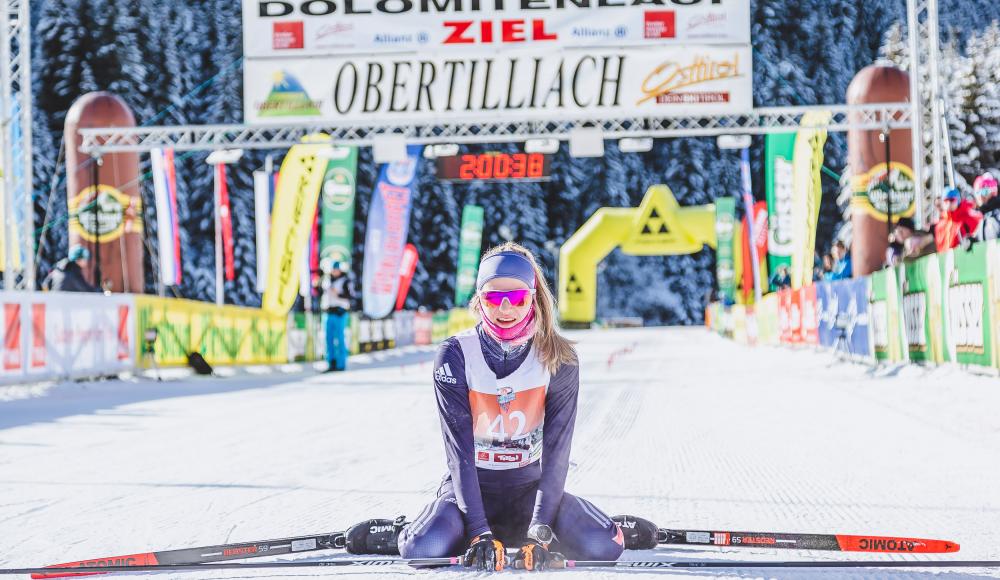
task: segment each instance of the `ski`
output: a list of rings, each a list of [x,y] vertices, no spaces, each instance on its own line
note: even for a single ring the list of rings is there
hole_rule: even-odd
[[[690,530],[660,528],[657,540],[659,544],[759,548],[797,549],[877,553],[946,553],[957,552],[960,548],[958,543],[947,540],[865,535],[821,534]]]
[[[580,569],[587,568],[633,568],[650,569],[661,568],[684,569],[725,568],[731,569],[746,568],[982,568],[1000,568],[1000,560],[873,560],[807,561],[689,561],[654,560],[646,561],[592,561],[567,560],[555,562],[552,568]],[[379,559],[349,559],[304,561],[191,564],[83,566],[76,569],[79,574],[90,574],[128,572],[196,571],[201,572],[220,569],[237,570],[330,567],[386,567],[400,565],[419,567],[456,566],[461,564],[461,557],[446,558],[406,559],[393,558]],[[0,575],[46,574],[51,568],[28,568],[0,568]]]
[[[70,575],[90,575],[123,572],[204,571],[224,569],[263,569],[286,568],[337,567],[359,566],[378,567],[401,565],[417,567],[460,565],[461,561],[460,557],[447,557],[445,558],[406,559],[395,558],[373,559],[347,559],[307,561],[261,562],[238,563],[228,562],[167,564],[115,563],[103,565],[96,562],[76,567]],[[52,569],[48,567],[30,567],[26,568],[0,568],[0,575],[26,575],[48,577]]]
[[[234,543],[94,558],[52,565],[50,568],[73,568],[74,572],[44,572],[32,573],[32,578],[40,579],[84,575],[74,570],[78,568],[151,566],[160,569],[166,565],[199,565],[208,563],[305,552],[328,549],[344,548],[346,540],[345,532],[335,532],[324,534],[300,536],[277,539]]]

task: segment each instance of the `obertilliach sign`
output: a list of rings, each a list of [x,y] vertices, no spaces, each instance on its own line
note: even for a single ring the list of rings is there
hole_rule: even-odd
[[[644,115],[661,117],[742,113],[752,109],[752,84],[749,0],[243,0],[244,112],[248,123],[425,121],[434,122]]]
[[[248,58],[341,55],[370,55],[376,53],[426,52],[464,55],[474,51],[493,51],[511,48],[537,48],[546,51],[563,48],[719,44],[750,44],[750,0],[243,0],[244,55]]]
[[[571,118],[585,116],[682,116],[729,114],[749,111],[752,107],[752,65],[750,45],[706,46],[664,46],[651,50],[647,48],[534,50],[463,54],[380,55],[349,57],[246,59],[244,66],[244,110],[247,123],[273,123],[293,121],[415,121],[533,119]]]

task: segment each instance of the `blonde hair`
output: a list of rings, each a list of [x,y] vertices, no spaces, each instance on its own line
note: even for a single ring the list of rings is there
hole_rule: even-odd
[[[535,258],[530,251],[515,242],[509,241],[485,251],[482,260],[501,252],[515,252],[526,258],[530,263],[535,274],[535,291],[533,299],[535,310],[535,329],[533,339],[534,347],[541,363],[554,375],[563,364],[577,365],[578,361],[573,342],[558,333],[555,312],[555,301],[544,276]],[[477,291],[470,300],[469,307],[476,319],[480,321],[482,317],[480,296]]]

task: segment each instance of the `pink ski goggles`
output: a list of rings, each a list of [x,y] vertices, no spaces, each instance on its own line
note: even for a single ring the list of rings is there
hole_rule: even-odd
[[[513,307],[521,307],[530,301],[535,292],[535,289],[517,289],[506,291],[488,291],[480,292],[481,298],[485,304],[494,307],[501,307],[505,298]]]

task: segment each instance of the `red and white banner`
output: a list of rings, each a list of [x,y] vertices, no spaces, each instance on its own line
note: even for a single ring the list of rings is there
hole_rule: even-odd
[[[654,47],[700,44],[750,44],[750,0],[631,0],[620,1],[592,0],[491,0],[419,0],[243,0],[243,51],[248,60],[261,57],[347,55],[390,53],[443,52],[463,55],[473,52],[495,52],[508,48],[534,48],[549,52],[567,48],[638,47],[647,50]]]
[[[419,259],[416,247],[412,244],[408,243],[404,248],[403,256],[400,265],[400,269],[399,273],[400,279],[395,308],[396,311],[402,311],[412,280]]]
[[[231,208],[228,193],[225,165],[220,163],[215,165],[216,177],[216,185],[219,189],[218,193],[219,205],[219,221],[223,248],[225,275],[227,281],[235,281],[233,226],[232,225]]]
[[[165,286],[179,285],[182,279],[180,236],[176,188],[176,176],[173,149],[154,148],[150,153],[153,178],[157,221],[158,255],[161,283]]]
[[[3,363],[0,372],[0,382],[14,382],[119,373],[135,368],[135,340],[134,300],[131,296],[72,293],[6,293],[0,293],[4,318]]]

